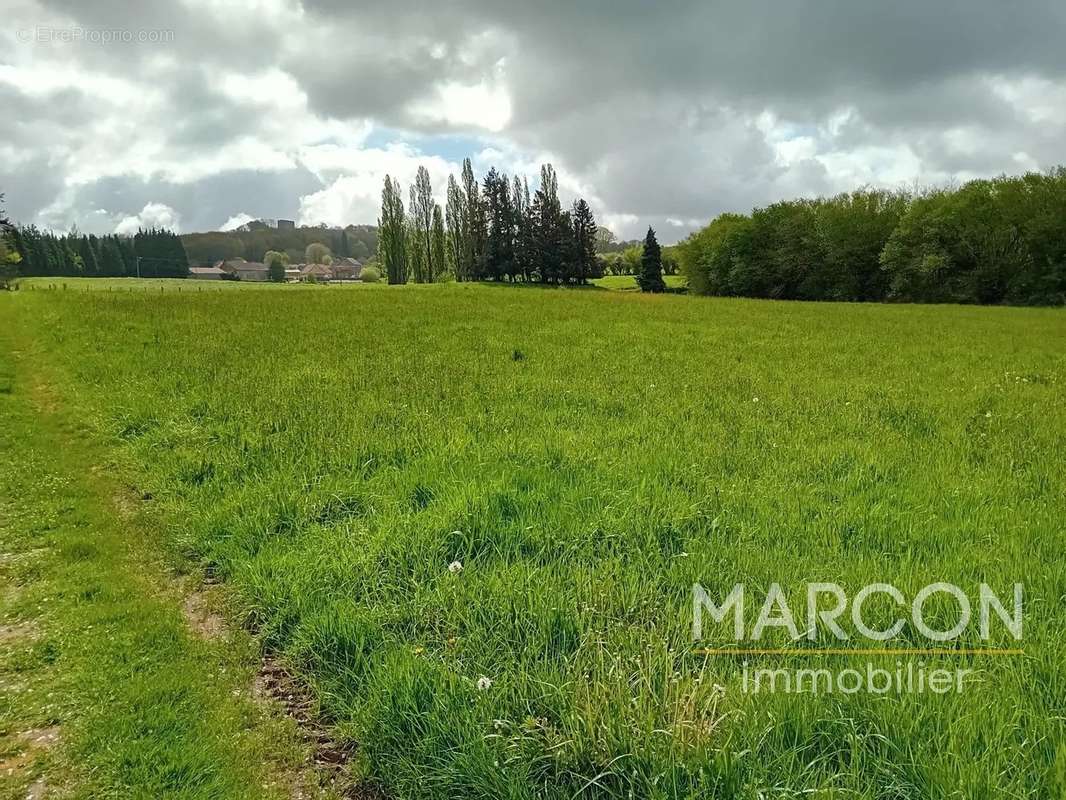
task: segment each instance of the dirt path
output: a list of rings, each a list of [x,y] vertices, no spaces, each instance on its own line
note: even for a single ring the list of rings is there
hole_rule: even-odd
[[[122,484],[119,471],[36,369],[26,341],[11,347],[14,331],[0,306],[1,343],[0,369],[12,377],[0,395],[0,550],[0,800],[58,797],[320,798],[373,796],[349,785],[348,750],[333,742],[326,729],[316,723],[309,698],[276,662],[261,659],[257,643],[245,632],[226,623],[222,590],[175,576],[165,568],[146,503]]]

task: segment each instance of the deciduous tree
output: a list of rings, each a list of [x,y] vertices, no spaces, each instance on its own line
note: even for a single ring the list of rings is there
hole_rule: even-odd
[[[267,252],[264,256],[264,263],[268,268],[268,277],[273,282],[284,282],[285,278],[285,268],[289,263],[289,259],[286,253],[272,250]]]
[[[381,215],[378,222],[379,226],[378,248],[380,260],[384,266],[389,284],[406,284],[408,267],[407,254],[407,221],[398,181],[386,174],[382,195]]]
[[[410,189],[410,210],[412,222],[416,232],[419,245],[418,256],[419,260],[414,271],[415,282],[433,282],[435,274],[435,269],[432,236],[433,217],[436,204],[433,198],[430,177],[427,169],[421,165],[417,169],[415,182]]]
[[[444,266],[446,258],[446,233],[442,213],[439,204],[434,203],[432,214],[431,241],[431,264],[434,265],[434,270],[428,277],[429,283],[438,280],[444,272]]]
[[[475,275],[478,271],[486,235],[484,210],[481,201],[478,184],[474,175],[470,158],[463,160],[461,179],[463,199],[460,223],[464,233],[463,240],[462,269],[463,279],[467,279]]]
[[[330,249],[324,244],[320,242],[314,242],[306,246],[304,255],[306,264],[313,264],[330,265],[332,262],[332,255]]]
[[[464,270],[463,255],[466,250],[466,231],[464,225],[465,212],[464,207],[465,200],[464,195],[453,175],[449,175],[446,194],[445,218],[447,242],[447,262],[457,281],[463,281],[468,277]]]

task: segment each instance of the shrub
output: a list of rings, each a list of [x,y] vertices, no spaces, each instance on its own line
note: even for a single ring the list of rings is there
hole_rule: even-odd
[[[379,282],[381,278],[381,271],[375,267],[364,267],[360,274],[360,278],[363,283],[375,283]]]

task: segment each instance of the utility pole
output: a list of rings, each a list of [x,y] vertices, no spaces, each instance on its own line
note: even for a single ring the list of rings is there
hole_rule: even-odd
[[[144,261],[161,262],[169,264],[176,264],[178,263],[177,259],[167,258],[161,258],[140,256],[136,256],[135,259],[137,278],[141,278],[141,262]],[[156,270],[156,277],[159,278],[159,269],[157,265]]]

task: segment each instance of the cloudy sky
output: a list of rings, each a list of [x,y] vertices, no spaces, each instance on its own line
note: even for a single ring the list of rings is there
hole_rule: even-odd
[[[468,154],[481,175],[489,165],[534,177],[542,160],[556,165],[563,195],[587,197],[599,219],[626,239],[640,235],[649,223],[670,243],[724,210],[746,210],[784,197],[831,193],[866,184],[898,186],[1047,168],[1066,161],[1066,3],[1061,0],[876,0],[677,0],[665,4],[637,0],[457,0],[451,2],[308,0],[0,0],[4,21],[0,36],[0,187],[12,218],[61,230],[121,232],[155,222],[186,232],[232,226],[250,218],[293,218],[306,223],[374,223],[386,172],[409,184],[419,163],[428,166],[437,192]]]

